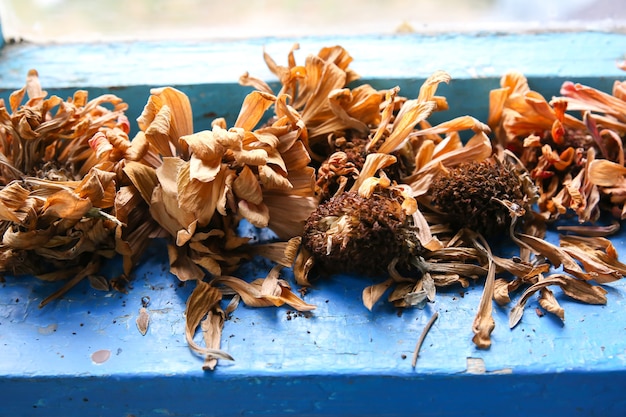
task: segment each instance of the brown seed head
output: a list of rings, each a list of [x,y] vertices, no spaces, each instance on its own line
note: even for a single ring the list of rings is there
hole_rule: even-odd
[[[406,215],[401,207],[402,197],[389,190],[373,194],[369,197],[364,197],[354,192],[345,192],[337,195],[318,207],[308,219],[303,236],[303,245],[313,254],[317,265],[327,272],[353,272],[366,275],[383,274],[395,257],[399,259],[398,265],[406,264],[410,255],[421,247],[412,230],[411,217]]]
[[[487,160],[486,161],[465,163],[436,178],[430,188],[433,205],[443,212],[447,214],[452,225],[459,228],[467,228],[485,235],[490,236],[506,231],[510,225],[511,219],[510,212],[501,202],[506,201],[516,204],[521,207],[527,206],[522,182],[518,174],[501,163]]]

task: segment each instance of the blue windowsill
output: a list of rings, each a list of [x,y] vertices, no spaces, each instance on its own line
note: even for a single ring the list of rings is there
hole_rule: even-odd
[[[221,347],[235,358],[234,362],[221,361],[214,372],[202,372],[202,361],[188,349],[184,335],[184,306],[191,289],[169,274],[163,242],[155,242],[135,271],[132,291],[127,294],[94,291],[85,281],[43,310],[36,305],[57,287],[31,278],[7,277],[0,290],[0,415],[46,416],[67,415],[140,416],[163,415],[451,415],[623,415],[626,404],[621,388],[626,385],[626,285],[623,280],[610,285],[607,306],[589,306],[559,297],[566,314],[565,325],[553,317],[536,315],[537,302],[529,301],[522,322],[513,330],[508,329],[508,309],[494,308],[496,324],[492,347],[485,351],[474,348],[471,327],[482,290],[482,283],[439,292],[435,302],[422,310],[406,310],[401,314],[382,301],[370,312],[361,304],[361,290],[373,280],[348,275],[318,280],[304,299],[318,307],[312,315],[298,315],[285,308],[253,309],[240,306],[225,324]],[[439,91],[448,98],[451,110],[439,117],[469,114],[486,121],[489,90],[498,86],[500,76],[513,67],[527,74],[533,88],[547,95],[556,94],[564,79],[582,82],[609,91],[614,80],[626,76],[614,64],[626,54],[626,34],[591,32],[536,34],[492,34],[299,39],[302,57],[328,44],[343,44],[355,59],[353,68],[378,89],[400,85],[402,94],[415,97],[422,80],[437,68],[449,71],[454,80]],[[36,68],[47,92],[68,97],[77,88],[86,88],[94,95],[112,91],[129,102],[131,122],[142,111],[150,88],[173,84],[191,96],[196,130],[206,128],[214,117],[224,116],[232,122],[248,89],[237,85],[237,78],[244,72],[272,80],[262,60],[263,46],[280,63],[295,40],[268,39],[260,40],[205,43],[184,42],[53,45],[6,44],[0,52],[0,97],[22,86],[27,69]],[[411,366],[411,355],[420,332],[435,310],[440,316],[426,338],[415,370]],[[134,324],[145,296],[149,297],[150,328],[143,337]],[[244,267],[246,278],[263,277],[271,266],[259,260]],[[626,233],[611,239],[626,260]],[[94,352],[109,351],[111,356],[104,363],[94,363]],[[106,272],[114,274],[120,269],[114,261]]]

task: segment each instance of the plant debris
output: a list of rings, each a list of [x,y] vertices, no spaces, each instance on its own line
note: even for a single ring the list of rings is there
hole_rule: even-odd
[[[411,365],[414,369],[416,367],[418,358],[419,356],[419,352],[427,334],[434,323],[437,319],[439,314],[435,311],[425,326],[417,342],[413,353]]]
[[[381,280],[363,288],[363,305],[370,310],[384,297],[397,308],[420,307],[436,300],[438,288],[485,283],[472,328],[476,347],[489,348],[494,327],[493,302],[510,307],[509,325],[513,329],[522,319],[526,303],[535,295],[542,310],[565,320],[565,311],[552,291],[556,286],[566,296],[587,304],[606,304],[606,290],[601,286],[622,278],[626,272],[608,236],[617,232],[626,214],[626,172],[623,144],[626,133],[626,82],[616,82],[611,95],[570,81],[563,84],[561,95],[549,101],[530,88],[524,75],[514,72],[503,75],[501,87],[490,92],[490,111],[487,125],[468,114],[431,126],[430,115],[449,109],[447,98],[436,95],[438,86],[452,79],[445,71],[436,71],[424,81],[416,98],[403,97],[397,85],[384,90],[356,82],[359,77],[350,67],[352,58],[342,46],[325,47],[298,65],[295,44],[283,66],[264,53],[265,63],[281,84],[275,92],[267,82],[245,73],[239,83],[252,88],[230,128],[224,118],[214,119],[210,130],[194,131],[191,103],[183,92],[171,87],[153,89],[138,122],[139,131],[131,141],[125,103],[111,94],[89,100],[85,91],[77,91],[72,98],[46,97],[35,71],[29,72],[25,87],[13,93],[8,106],[0,102],[0,272],[16,275],[33,274],[46,281],[67,280],[63,287],[40,303],[47,304],[87,277],[95,289],[120,288],[120,280],[108,280],[98,274],[103,258],[122,256],[126,278],[153,237],[167,238],[170,272],[181,281],[191,281],[195,288],[187,301],[185,337],[191,349],[204,358],[203,369],[214,370],[218,359],[234,359],[219,347],[224,321],[241,302],[251,307],[288,307],[300,313],[316,309],[301,297],[318,277],[339,272],[373,276]],[[265,275],[250,281],[236,275],[239,268],[258,255],[276,265]],[[241,222],[274,232],[278,240],[259,243],[239,233]],[[147,304],[142,307],[136,324],[143,335],[148,331]],[[544,239],[549,227],[562,233],[559,245]],[[292,267],[298,292],[280,273]],[[414,352],[413,367],[423,338],[438,315],[433,314]],[[502,241],[516,252],[499,253]],[[494,238],[499,242],[494,253],[489,243]],[[195,339],[201,329],[203,344]]]

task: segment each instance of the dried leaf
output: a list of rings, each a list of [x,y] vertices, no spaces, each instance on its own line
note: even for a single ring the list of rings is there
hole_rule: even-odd
[[[560,243],[564,250],[568,251],[586,267],[593,275],[593,279],[600,283],[611,282],[626,275],[626,265],[619,261],[617,250],[610,240],[602,237],[565,236],[561,236]],[[577,256],[581,256],[580,260]]]
[[[426,272],[423,277],[422,280],[424,290],[426,293],[428,300],[428,301],[433,302],[435,301],[436,292],[436,288],[435,283],[430,273]]]
[[[507,304],[511,301],[509,293],[509,289],[508,287],[509,281],[501,278],[497,278],[494,283],[494,299],[498,305],[503,306]]]
[[[407,281],[409,282],[399,282],[391,292],[387,300],[397,305],[396,302],[400,301],[402,302],[400,306],[406,306],[404,302],[404,297],[408,294],[413,291],[416,286],[421,286],[421,282]]]
[[[429,300],[427,291],[423,289],[422,290],[409,292],[402,298],[406,306],[416,307],[420,309],[424,307]]]
[[[484,252],[487,256],[489,261],[488,266],[487,275],[483,289],[477,312],[472,325],[472,330],[474,333],[472,340],[479,349],[486,349],[490,347],[491,343],[490,336],[495,327],[495,322],[492,315],[492,301],[494,294],[495,284],[496,266],[492,259],[491,251],[487,244],[481,236],[472,237],[473,244],[476,248]]]
[[[314,258],[310,252],[305,248],[301,247],[299,252],[296,258],[293,266],[294,276],[297,284],[302,286],[307,287],[311,286],[307,276],[314,265]]]
[[[167,245],[170,265],[170,272],[176,276],[181,281],[200,280],[205,276],[205,272],[187,255],[187,249],[174,245]]]
[[[620,230],[620,223],[616,221],[612,221],[611,225],[605,226],[600,226],[570,225],[565,225],[557,226],[556,229],[557,231],[570,232],[576,233],[578,235],[589,237],[602,237],[612,235],[616,233]]]
[[[508,258],[504,258],[493,256],[494,261],[498,267],[503,269],[515,276],[518,277],[524,281],[529,281],[540,274],[547,273],[550,269],[550,265],[546,263],[535,264],[519,260],[515,260]]]
[[[234,312],[239,305],[241,298],[238,294],[234,294],[231,300],[228,304],[224,312],[227,318],[232,312]]]
[[[213,283],[225,285],[234,290],[241,298],[245,304],[251,307],[263,307],[278,306],[283,304],[287,304],[299,311],[309,311],[317,308],[313,305],[306,303],[292,292],[289,287],[279,283],[280,291],[280,295],[263,294],[261,288],[264,280],[257,280],[253,283],[249,283],[239,278],[228,276],[221,276],[213,279]]]
[[[94,256],[92,260],[81,270],[73,277],[68,281],[60,288],[42,300],[39,305],[39,308],[42,308],[50,302],[60,297],[72,288],[83,279],[88,276],[97,273],[99,269],[100,265],[100,259],[98,256]]]
[[[275,242],[258,244],[250,246],[250,252],[254,255],[260,256],[285,267],[292,267],[298,252],[299,246],[300,248],[301,237],[295,237],[286,242]]]
[[[73,276],[75,276],[81,271],[82,267],[77,266],[72,268],[60,270],[55,270],[55,271],[43,274],[38,274],[36,277],[41,280],[50,282],[54,282],[67,279]]]
[[[435,283],[436,287],[443,287],[455,285],[460,284],[464,288],[469,288],[469,281],[457,274],[431,274]]]
[[[599,283],[603,284],[613,282],[623,278],[623,273],[616,269],[611,267],[605,263],[599,258],[590,253],[576,247],[564,247],[565,252],[580,262],[588,273],[589,279],[592,279]]]
[[[295,309],[299,311],[311,311],[317,308],[315,305],[309,304],[304,301],[293,292],[292,292],[290,287],[285,285],[285,282],[281,283],[282,290],[279,301],[286,304]],[[276,304],[276,301],[273,302]]]
[[[268,274],[265,279],[262,280],[262,284],[260,290],[261,296],[265,297],[271,300],[274,299],[279,299],[282,292],[281,286],[279,284],[279,276],[282,265],[275,265]],[[277,304],[278,306],[282,304]]]
[[[562,265],[565,271],[581,279],[591,279],[590,275],[584,272],[580,266],[565,250],[537,237],[525,234],[519,234],[518,237],[522,242],[532,248],[535,253],[546,256],[556,269],[557,268]]]

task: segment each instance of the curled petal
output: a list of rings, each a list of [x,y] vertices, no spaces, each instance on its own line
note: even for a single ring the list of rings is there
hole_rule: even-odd
[[[624,177],[626,174],[626,167],[604,159],[598,159],[591,162],[589,169],[589,179],[593,184],[604,187],[614,187],[618,185],[623,186],[625,185]]]
[[[240,214],[253,225],[256,227],[263,228],[268,226],[269,222],[269,210],[267,206],[263,203],[257,205],[252,203],[245,200],[240,200],[238,204],[238,209]]]
[[[289,179],[280,174],[273,169],[267,165],[260,165],[258,168],[259,178],[264,190],[288,190],[293,189],[293,186],[289,180]]]
[[[249,131],[253,130],[255,126],[259,123],[265,112],[270,106],[276,102],[276,97],[272,94],[260,91],[255,91],[247,95],[243,103],[239,114],[234,126]]]
[[[47,198],[43,208],[44,215],[54,216],[60,218],[75,220],[80,220],[92,207],[91,201],[88,199],[82,198],[72,192],[65,190],[60,190],[48,198]]]
[[[253,204],[261,204],[263,200],[262,191],[257,178],[248,166],[245,165],[233,183],[233,190],[238,198],[248,201]]]

